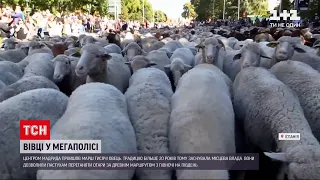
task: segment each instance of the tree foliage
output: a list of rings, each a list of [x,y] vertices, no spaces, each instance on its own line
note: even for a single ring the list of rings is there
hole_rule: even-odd
[[[48,9],[52,11],[50,12],[63,14],[65,12],[74,12],[78,10],[92,14],[98,14],[102,16],[109,15],[113,15],[108,13],[108,0],[0,0],[1,5],[9,5],[14,7],[18,5],[24,8],[28,6],[33,10],[46,10]],[[158,22],[167,21],[167,16],[164,12],[155,10],[152,7],[151,3],[147,0],[121,0],[121,11],[120,18],[127,20],[134,20],[143,21],[143,3],[144,5],[144,10],[145,20],[153,21],[153,17]]]
[[[225,1],[225,18],[231,18],[236,19],[238,14],[238,0],[189,0],[194,9],[195,15],[196,13],[197,20],[208,20],[209,18],[218,19],[222,19],[223,15],[223,5]],[[243,17],[244,11],[247,16],[249,15],[258,16],[269,17],[268,8],[268,0],[240,0],[240,18]],[[320,17],[320,0],[310,0],[309,11],[304,11],[299,13],[300,16],[308,19],[313,18],[317,12]],[[282,9],[290,10],[294,8],[294,2],[291,0],[282,0]],[[190,9],[186,4],[184,7],[184,13],[181,15],[185,16]],[[279,7],[275,8],[278,9]]]
[[[181,15],[184,18],[188,19],[192,19],[196,18],[197,14],[196,14],[194,5],[192,4],[190,3],[192,2],[186,2],[183,7],[183,11]]]
[[[224,4],[225,2],[225,18],[237,18],[238,8],[238,0],[192,0],[190,1],[194,8],[195,12],[197,15],[197,19],[200,20],[206,20],[210,18],[217,19],[222,19],[223,15],[223,10]],[[267,8],[268,10],[268,4],[267,0],[241,0],[240,3],[240,16],[241,18],[244,12],[248,15],[261,16],[266,16],[268,13]]]

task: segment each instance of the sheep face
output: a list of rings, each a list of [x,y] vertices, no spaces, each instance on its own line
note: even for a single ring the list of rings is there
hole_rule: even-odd
[[[176,58],[172,60],[171,64],[164,66],[166,72],[171,71],[173,77],[174,83],[175,88],[177,86],[180,79],[184,73],[185,73],[193,67],[189,65],[183,63],[183,60],[179,58]]]
[[[234,60],[239,59],[240,59],[241,65],[241,69],[249,67],[259,67],[260,63],[260,59],[261,57],[270,59],[273,57],[268,56],[260,47],[258,43],[257,43],[251,42],[253,43],[249,43],[242,48],[240,53],[239,53],[234,56]]]
[[[128,61],[132,61],[133,57],[137,56],[138,55],[146,55],[147,53],[137,44],[133,42],[134,43],[130,43],[123,49],[122,53],[124,53]]]
[[[201,43],[195,47],[198,48],[202,49],[203,56],[206,63],[210,64],[214,64],[217,62],[219,54],[219,52],[222,47],[225,48],[225,47],[222,41],[218,39],[214,38],[207,38],[203,43],[203,44]]]
[[[13,49],[17,48],[16,47],[17,42],[5,41],[4,42],[3,48],[6,50]]]
[[[234,46],[234,50],[240,50],[245,44],[245,42],[243,41],[240,41],[236,42]]]
[[[126,62],[127,65],[132,68],[132,72],[134,73],[140,69],[150,67],[154,65],[158,65],[156,63],[148,61],[150,60],[148,59],[144,56],[138,55],[140,56],[135,56],[132,60],[131,62]]]
[[[77,76],[82,76],[86,74],[89,75],[96,75],[101,73],[106,67],[106,61],[111,59],[113,57],[107,54],[97,54],[91,53],[87,51],[85,51],[81,53],[81,56],[75,69],[75,72]]]
[[[93,44],[97,41],[91,36],[85,36],[85,37],[81,39],[80,43],[81,47],[82,47],[87,44]]]
[[[279,39],[279,40],[275,42],[271,42],[266,45],[270,47],[275,47],[275,53],[274,55],[277,62],[282,61],[283,61],[290,59],[293,55],[295,50],[296,51],[300,53],[306,53],[306,51],[305,51],[300,47],[298,46],[303,45],[297,41],[295,41],[288,39],[291,37],[285,37],[284,35],[283,40]]]
[[[62,55],[64,56],[58,56],[53,60],[54,64],[54,69],[53,80],[56,82],[61,82],[64,78],[65,77],[71,74],[71,59],[70,59],[66,56]]]

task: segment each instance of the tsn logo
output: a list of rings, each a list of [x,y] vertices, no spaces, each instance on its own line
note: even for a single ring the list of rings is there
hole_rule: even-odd
[[[20,120],[20,140],[50,140],[50,120]]]
[[[271,21],[280,21],[282,17],[283,20],[288,20],[288,17],[290,21],[297,21],[301,20],[301,17],[297,16],[297,10],[290,10],[290,12],[289,14],[287,10],[283,10],[283,12],[278,15],[278,14],[277,10],[270,10],[272,11],[268,11],[273,15],[268,19]],[[300,23],[296,23],[292,22],[286,23],[270,22],[270,26],[273,27],[285,28],[286,27],[300,27],[301,25]]]

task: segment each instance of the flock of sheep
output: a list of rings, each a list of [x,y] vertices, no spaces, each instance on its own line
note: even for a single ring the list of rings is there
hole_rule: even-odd
[[[51,123],[51,139],[68,140],[102,140],[102,153],[261,153],[259,178],[296,179],[320,179],[320,70],[319,41],[312,47],[303,45],[300,38],[284,36],[276,41],[270,42],[265,39],[240,41],[233,37],[228,38],[209,32],[209,27],[197,27],[193,30],[187,29],[169,30],[170,37],[157,38],[153,31],[136,33],[109,34],[105,37],[95,37],[88,35],[81,35],[77,37],[46,37],[42,39],[35,38],[27,42],[18,42],[14,39],[4,40],[4,49],[0,53],[0,160],[0,179],[130,179],[135,178],[143,180],[156,179],[250,179],[252,172],[236,172],[224,170],[118,170],[88,170],[84,171],[68,170],[28,170],[19,167],[19,119],[49,119]],[[300,133],[301,141],[279,141],[277,133]]]

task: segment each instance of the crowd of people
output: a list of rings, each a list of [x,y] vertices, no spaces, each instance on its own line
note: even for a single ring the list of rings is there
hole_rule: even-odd
[[[97,16],[89,15],[82,13],[72,13],[63,15],[58,13],[54,15],[48,10],[44,11],[38,11],[27,13],[20,8],[22,7],[16,6],[14,10],[13,8],[7,6],[0,8],[0,29],[2,37],[14,37],[21,40],[26,39],[31,36],[37,35],[41,37],[45,35],[55,36],[56,35],[77,35],[85,33],[101,33],[108,32],[111,30],[118,31],[122,30],[126,30],[129,28],[134,29],[138,29],[144,27],[149,28],[151,23],[147,22],[145,23],[141,23],[138,21],[128,21],[116,20],[105,17],[101,17]],[[158,27],[162,24],[154,24]]]

